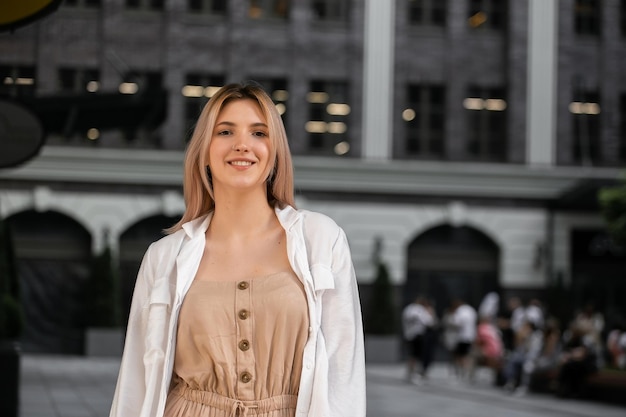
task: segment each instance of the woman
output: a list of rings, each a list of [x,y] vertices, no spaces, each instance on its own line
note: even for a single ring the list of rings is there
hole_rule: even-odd
[[[282,417],[301,416],[365,416],[365,376],[362,322],[356,280],[346,237],[342,229],[324,215],[294,209],[292,164],[285,131],[273,102],[259,86],[232,84],[221,88],[204,107],[186,153],[184,183],[186,210],[181,220],[169,230],[170,234],[151,245],[144,256],[135,287],[120,371],[110,417],[191,417],[244,416]]]

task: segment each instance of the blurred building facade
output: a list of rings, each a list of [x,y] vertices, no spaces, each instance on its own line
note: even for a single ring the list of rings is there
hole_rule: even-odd
[[[111,246],[119,261],[125,312],[143,251],[182,213],[182,162],[185,145],[200,109],[219,85],[251,79],[263,84],[283,114],[294,157],[298,206],[328,214],[344,228],[350,241],[365,308],[374,272],[373,255],[378,240],[402,306],[419,292],[434,297],[440,313],[454,294],[476,305],[488,291],[498,291],[503,299],[512,295],[545,297],[550,289],[569,288],[574,307],[592,298],[609,315],[624,309],[618,294],[626,292],[626,253],[607,237],[595,197],[598,187],[615,182],[626,162],[626,4],[618,0],[396,0],[66,0],[60,10],[42,21],[0,36],[0,94],[30,105],[43,121],[48,136],[40,155],[16,168],[0,170],[0,215],[13,226],[28,321],[24,350],[54,352],[82,352],[82,331],[75,318],[80,306],[59,300],[80,299],[80,289],[89,274],[89,257]]]

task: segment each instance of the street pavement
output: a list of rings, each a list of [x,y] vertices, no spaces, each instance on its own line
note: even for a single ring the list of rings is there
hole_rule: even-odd
[[[436,363],[427,381],[417,385],[407,383],[404,379],[404,368],[402,364],[367,364],[367,385],[368,417],[581,417],[626,417],[626,407],[599,402],[557,398],[551,395],[530,393],[522,397],[515,397],[492,385],[492,377],[488,370],[480,369],[473,383],[459,383],[450,377],[445,363]],[[89,358],[78,356],[58,356],[26,354],[22,356],[20,390],[20,417],[107,417],[119,367],[119,358]]]

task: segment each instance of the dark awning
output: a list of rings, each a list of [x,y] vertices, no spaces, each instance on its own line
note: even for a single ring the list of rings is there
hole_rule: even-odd
[[[598,199],[598,192],[604,187],[614,186],[618,184],[619,180],[601,179],[581,179],[573,186],[566,190],[553,202],[552,207],[561,210],[588,211],[597,211],[600,209]]]
[[[101,130],[134,130],[140,128],[154,129],[160,125],[166,117],[167,109],[167,92],[162,89],[152,89],[138,94],[100,93],[73,95],[60,95],[31,98],[20,100],[27,106],[39,117],[47,133],[54,133],[68,136],[76,132],[81,132],[93,128]]]

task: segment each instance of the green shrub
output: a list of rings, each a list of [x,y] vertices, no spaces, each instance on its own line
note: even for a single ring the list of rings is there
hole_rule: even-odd
[[[605,187],[600,190],[598,194],[598,198],[601,208],[601,212],[606,223],[608,231],[614,239],[616,243],[626,245],[626,178],[623,184],[612,187]]]
[[[84,317],[85,327],[117,327],[121,326],[121,313],[118,280],[118,275],[116,270],[113,265],[113,258],[110,248],[106,247],[101,254],[96,255],[92,258],[91,271],[85,290],[84,300],[85,300]]]
[[[398,327],[398,319],[394,302],[393,289],[386,264],[381,261],[377,261],[377,275],[372,287],[371,295],[368,306],[368,310],[364,322],[365,332],[369,334],[383,335],[396,334]]]
[[[12,236],[8,225],[4,220],[0,219],[0,339],[18,339],[22,332],[24,325],[24,319],[20,301],[19,280],[17,273]]]

